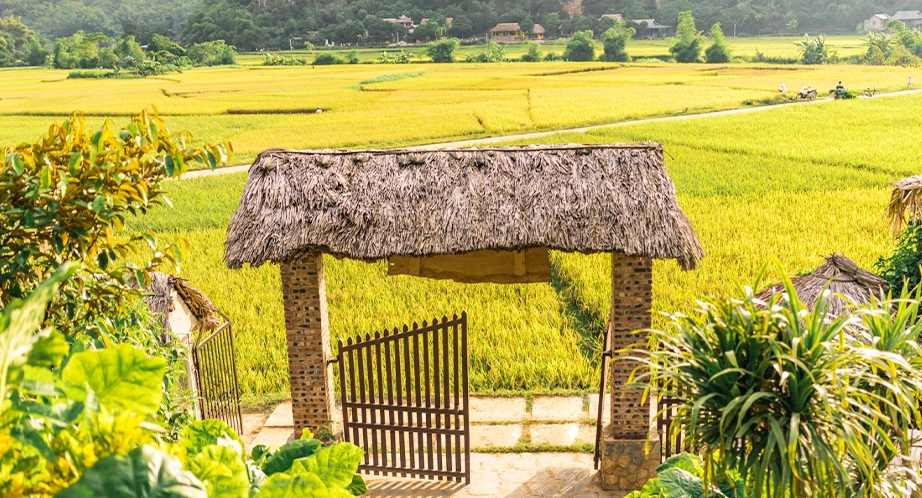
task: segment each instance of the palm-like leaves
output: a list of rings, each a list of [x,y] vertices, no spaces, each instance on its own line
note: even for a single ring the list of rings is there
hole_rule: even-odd
[[[742,474],[753,496],[790,497],[815,496],[904,496],[920,479],[910,457],[910,427],[922,427],[917,401],[922,400],[922,362],[916,340],[922,327],[918,322],[919,302],[906,299],[878,302],[835,318],[827,316],[828,292],[823,295],[812,310],[806,309],[787,280],[788,299],[780,305],[777,298],[767,303],[759,301],[747,287],[741,299],[701,301],[695,317],[673,316],[672,331],[651,331],[652,350],[634,349],[632,357],[643,364],[636,371],[632,386],[646,388],[650,396],[678,398],[681,402],[671,430],[685,432],[687,441],[705,456],[711,476],[734,468]]]

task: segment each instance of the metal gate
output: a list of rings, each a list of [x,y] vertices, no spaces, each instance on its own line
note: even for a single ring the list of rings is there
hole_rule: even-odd
[[[338,362],[343,416],[343,432],[345,440],[362,447],[366,452],[359,469],[374,474],[383,474],[470,482],[470,447],[468,389],[467,314],[463,312],[460,317],[436,319],[431,322],[374,334],[338,342]]]
[[[670,436],[670,427],[680,401],[672,398],[664,398],[658,401],[658,410],[656,418],[656,425],[661,445],[661,450],[662,462],[670,457],[687,450],[687,441],[684,440],[684,434],[680,432]]]
[[[240,435],[243,431],[239,387],[235,359],[232,327],[229,319],[222,311],[215,310],[223,319],[224,323],[212,331],[200,332],[192,349],[193,372],[198,398],[197,402],[199,414],[203,420],[211,418],[222,420],[230,426]]]

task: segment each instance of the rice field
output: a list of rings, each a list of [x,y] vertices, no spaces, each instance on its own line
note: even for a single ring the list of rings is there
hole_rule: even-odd
[[[96,124],[105,117],[123,118],[153,103],[174,129],[190,129],[203,141],[231,140],[235,147],[237,164],[249,163],[260,151],[270,148],[379,148],[619,122],[650,117],[689,114],[783,101],[777,90],[782,82],[793,90],[804,84],[819,88],[822,94],[843,79],[848,87],[859,90],[872,85],[881,91],[905,89],[906,72],[903,68],[856,66],[819,66],[627,64],[549,62],[545,63],[371,65],[268,67],[253,66],[200,69],[144,79],[67,79],[67,71],[44,69],[0,70],[0,143],[17,143],[38,138],[52,120],[60,120],[75,109],[84,112]]]
[[[914,132],[922,127],[922,116],[912,110],[922,105],[922,94],[783,107],[756,113],[618,126],[581,134],[569,133],[550,136],[528,143],[601,143],[653,140],[665,143],[667,169],[675,183],[680,204],[691,219],[707,254],[698,270],[683,273],[673,261],[656,261],[654,272],[654,312],[688,311],[700,295],[727,295],[738,285],[749,285],[762,268],[768,265],[767,280],[776,281],[780,269],[793,274],[814,269],[825,255],[838,250],[868,268],[893,245],[884,216],[888,182],[918,172],[922,151]],[[326,258],[331,334],[334,339],[466,309],[470,314],[472,391],[477,393],[546,392],[583,392],[594,389],[597,378],[598,336],[607,315],[609,263],[605,256],[556,253],[551,254],[554,283],[520,285],[468,285],[403,277],[387,277],[384,265]],[[169,185],[174,210],[157,210],[133,224],[130,230],[153,229],[167,239],[185,236],[191,243],[180,274],[207,293],[235,321],[241,384],[252,402],[287,390],[287,369],[279,274],[276,265],[230,271],[222,265],[224,233],[246,179],[243,173],[182,181]],[[410,78],[386,84],[405,85],[423,78]],[[701,76],[689,69],[682,77],[692,80]],[[654,325],[666,323],[658,315]]]
[[[782,101],[776,89],[784,81],[791,90],[808,83],[824,92],[841,79],[853,90],[875,85],[880,91],[904,89],[906,70],[899,68],[851,66],[612,64],[596,63],[437,64],[214,68],[139,80],[67,80],[65,70],[0,70],[0,144],[34,140],[51,124],[78,108],[97,123],[108,115],[117,121],[154,103],[173,129],[191,129],[201,141],[232,140],[239,165],[267,148],[356,148],[389,147],[698,113]],[[665,143],[667,168],[676,185],[680,203],[692,221],[708,255],[698,270],[682,273],[674,262],[657,262],[654,274],[655,311],[687,311],[699,295],[725,295],[737,284],[748,284],[765,263],[794,273],[815,268],[823,255],[837,249],[867,267],[893,246],[883,217],[888,181],[916,172],[922,153],[914,136],[922,118],[911,110],[922,104],[921,95],[792,106],[751,114],[618,126],[583,134],[559,134],[538,140],[545,143],[656,141]],[[596,388],[599,334],[607,314],[609,266],[606,257],[552,253],[553,283],[523,285],[469,285],[387,276],[384,265],[326,259],[331,332],[335,339],[466,309],[471,319],[471,389],[479,393],[583,392]],[[186,238],[190,244],[180,274],[208,294],[235,322],[241,384],[250,403],[285,395],[289,384],[278,268],[274,265],[230,271],[222,265],[224,234],[246,179],[243,173],[173,182],[168,187],[175,209],[158,209],[131,224],[129,231],[152,229],[167,240]],[[777,51],[797,40],[772,40]]]

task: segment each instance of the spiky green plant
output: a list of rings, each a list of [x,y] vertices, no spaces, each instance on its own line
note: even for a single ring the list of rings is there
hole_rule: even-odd
[[[785,279],[787,300],[774,297],[768,303],[757,299],[750,288],[740,289],[740,298],[702,301],[693,316],[671,315],[671,330],[650,330],[651,348],[633,348],[632,357],[640,363],[631,386],[645,388],[649,396],[678,398],[681,403],[671,431],[684,431],[691,446],[703,454],[711,478],[733,469],[741,474],[752,497],[905,496],[915,490],[919,482],[918,467],[911,461],[911,429],[922,421],[917,404],[922,398],[922,372],[917,338],[922,327],[918,322],[919,302],[904,294],[900,299],[879,300],[836,317],[827,316],[829,292],[825,292],[811,310],[799,300],[789,279]]]

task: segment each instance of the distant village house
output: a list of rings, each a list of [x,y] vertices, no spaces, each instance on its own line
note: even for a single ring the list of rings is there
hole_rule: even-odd
[[[526,34],[521,29],[518,23],[513,23],[500,23],[490,30],[490,37],[495,40],[500,40],[511,41],[529,39],[544,39],[546,31],[544,27],[539,24],[535,24],[531,32]]]
[[[652,19],[640,19],[632,20],[631,22],[638,25],[646,27],[646,33],[645,37],[651,39],[662,38],[666,38],[669,32],[670,26],[658,24],[656,20],[651,18]]]
[[[868,19],[863,22],[863,29],[867,32],[881,32],[887,29],[886,25],[891,20],[899,20],[910,29],[917,30],[922,28],[922,12],[917,10],[913,11],[899,11],[891,16],[882,13],[873,15]]]
[[[393,23],[402,25],[410,31],[414,26],[412,19],[404,15],[402,15],[397,18],[384,18],[381,20]]]

